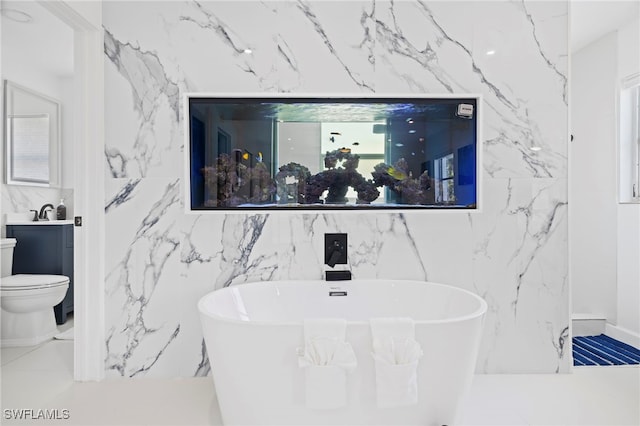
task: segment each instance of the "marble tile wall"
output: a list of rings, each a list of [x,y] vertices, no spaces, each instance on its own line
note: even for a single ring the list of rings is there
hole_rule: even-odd
[[[66,206],[69,219],[73,214],[73,199],[74,193],[73,189],[50,188],[29,186],[1,184],[0,209],[0,222],[3,226],[6,222],[6,214],[11,213],[26,213],[33,209],[39,210],[43,205],[51,203],[56,207],[59,203],[62,198]],[[2,236],[6,235],[4,225],[2,228]]]
[[[544,2],[470,1],[367,1],[184,1],[104,2],[105,55],[106,193],[107,376],[186,377],[209,373],[196,305],[202,295],[220,287],[267,279],[320,279],[323,273],[322,240],[323,232],[349,232],[350,266],[356,278],[388,277],[436,281],[469,289],[483,296],[490,305],[477,370],[484,373],[568,372],[570,367],[567,232],[567,144],[568,122],[567,89],[568,7],[565,1]],[[356,214],[245,214],[203,215],[183,213],[183,107],[180,94],[187,92],[245,92],[482,94],[482,162],[481,212],[427,212]]]

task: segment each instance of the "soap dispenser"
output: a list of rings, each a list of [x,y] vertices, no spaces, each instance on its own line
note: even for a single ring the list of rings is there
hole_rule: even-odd
[[[66,218],[66,207],[64,204],[64,199],[61,199],[60,204],[58,205],[56,210],[57,214],[57,220],[65,220]]]

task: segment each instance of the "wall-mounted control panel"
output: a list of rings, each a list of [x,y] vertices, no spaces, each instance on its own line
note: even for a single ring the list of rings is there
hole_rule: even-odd
[[[333,268],[337,264],[347,264],[347,233],[325,233],[325,264]]]

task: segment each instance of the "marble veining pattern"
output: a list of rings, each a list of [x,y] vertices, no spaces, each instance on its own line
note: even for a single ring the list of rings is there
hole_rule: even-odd
[[[319,38],[323,43],[331,54],[342,67],[348,76],[359,88],[373,92],[374,88],[353,72],[340,56],[323,27],[324,26],[308,3],[298,1],[297,6],[312,25]],[[363,41],[357,46],[369,50],[372,42],[368,29],[363,25],[365,29]],[[360,18],[360,23],[365,24],[370,16],[364,11]],[[375,57],[369,53],[368,58],[371,63],[375,65]]]
[[[139,119],[135,135],[129,135],[124,140],[128,141],[126,148],[109,143],[114,137],[107,132],[107,145],[105,152],[107,159],[107,168],[112,178],[129,177],[145,177],[154,175],[152,170],[165,168],[171,161],[162,162],[165,157],[171,158],[180,152],[182,134],[178,126],[181,115],[180,92],[190,90],[187,83],[173,81],[167,74],[156,52],[145,50],[131,42],[122,42],[113,37],[107,28],[104,34],[105,55],[111,63],[115,65],[120,75],[129,83],[133,100],[133,110]],[[168,129],[163,122],[172,124]]]
[[[530,23],[533,34],[533,38],[538,48],[540,56],[546,61],[548,67],[553,70],[562,84],[563,90],[563,100],[566,106],[568,103],[568,81],[567,77],[558,67],[552,60],[544,50],[539,39],[538,40],[536,24],[532,16],[528,10],[527,6],[523,1],[522,6],[528,21]]]
[[[58,205],[61,199],[64,199],[65,206],[67,207],[67,219],[73,218],[74,212],[74,193],[73,189],[61,188],[52,188],[16,185],[11,185],[1,184],[0,198],[1,216],[0,220],[4,226],[6,222],[6,213],[17,213],[24,214],[24,217],[31,219],[34,213],[29,210],[39,210],[43,205],[48,204]],[[3,226],[3,237],[5,231]]]
[[[107,369],[132,377],[150,370],[167,348],[179,334],[181,325],[177,322],[155,318],[153,306],[158,290],[162,294],[162,278],[167,275],[166,269],[170,268],[176,270],[179,264],[180,237],[175,232],[176,211],[180,204],[178,181],[171,181],[162,191],[157,201],[149,206],[146,214],[138,216],[138,229],[130,229],[110,238],[129,242],[123,257],[107,273],[107,300],[122,303],[122,310],[107,331]],[[132,197],[127,203],[118,205],[117,209],[123,209],[130,205],[144,203],[135,203],[136,197]],[[114,357],[111,350],[114,345],[123,347],[124,352]],[[139,197],[144,188],[138,188]],[[115,198],[124,191],[120,190]]]
[[[105,206],[107,233],[107,375],[131,377],[168,377],[208,375],[210,371],[196,307],[199,298],[213,289],[267,279],[319,279],[323,277],[323,235],[327,232],[349,233],[349,267],[356,278],[402,278],[441,282],[469,289],[484,297],[489,305],[477,368],[479,372],[568,372],[570,367],[567,232],[567,8],[567,2],[522,2],[367,1],[330,2],[302,1],[257,1],[105,2],[104,7],[105,47],[107,196]],[[181,96],[184,91],[221,92],[380,93],[469,93],[481,95],[483,176],[480,212],[421,212],[358,214],[301,213],[200,215],[184,214],[182,172],[184,147]]]
[[[266,242],[262,232],[270,216],[266,215],[226,215],[222,227],[222,249],[220,253],[220,270],[215,280],[215,288],[221,288],[240,283],[273,279],[278,267],[276,262],[277,254],[268,252],[256,254],[256,244]]]

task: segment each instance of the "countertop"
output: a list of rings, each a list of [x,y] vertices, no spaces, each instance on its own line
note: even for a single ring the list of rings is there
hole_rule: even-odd
[[[75,222],[72,220],[63,220],[47,221],[43,220],[39,221],[32,221],[16,220],[6,221],[6,225],[63,225],[72,224]]]

